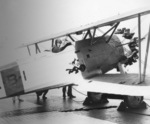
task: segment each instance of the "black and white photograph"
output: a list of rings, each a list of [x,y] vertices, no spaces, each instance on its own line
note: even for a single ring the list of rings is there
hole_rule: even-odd
[[[60,0],[0,0],[0,124],[94,124],[150,124],[150,52],[149,48],[150,44],[150,0]]]

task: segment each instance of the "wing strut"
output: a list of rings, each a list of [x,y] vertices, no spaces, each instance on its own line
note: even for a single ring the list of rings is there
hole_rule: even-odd
[[[141,81],[142,77],[141,79],[141,16],[142,15],[138,14],[138,35],[139,41],[138,39],[139,43],[139,83],[141,83],[142,79]]]
[[[109,29],[107,32],[104,33],[102,36],[103,38],[107,33],[109,33],[110,31],[114,29],[115,30],[119,24],[119,23],[116,24]],[[114,28],[115,28],[115,29]]]
[[[112,32],[108,39],[106,42],[107,44],[109,42],[113,35],[116,29],[120,23],[120,22],[117,23],[113,25],[115,26],[113,26],[106,32],[100,37],[98,39],[91,43],[92,45],[96,43],[99,39],[100,38],[102,38],[105,37],[111,30]],[[112,30],[113,30],[114,31],[112,31]]]
[[[28,52],[31,57],[31,54],[30,49],[28,44],[27,46]]]
[[[150,40],[150,26],[149,24],[149,29],[147,43],[146,51],[145,58],[144,66],[143,77],[143,83],[145,81],[146,71],[147,63],[149,50]]]
[[[36,54],[40,53],[41,52],[39,47],[38,44],[39,43],[35,43]]]
[[[68,37],[74,42],[75,42],[75,41],[71,35],[69,33]]]
[[[92,39],[92,35],[90,30],[87,30],[87,32],[83,39],[84,41],[86,39],[89,34],[90,39],[91,37]]]
[[[93,41],[96,33],[96,29],[98,28],[94,28],[93,35],[92,36],[91,45],[93,45]]]
[[[112,37],[112,36],[116,30],[117,26],[118,28],[119,23],[117,23],[114,27],[114,28],[109,38],[106,42],[107,44],[109,42]]]
[[[54,44],[54,39],[52,39],[52,43],[51,46],[53,47],[55,43]]]

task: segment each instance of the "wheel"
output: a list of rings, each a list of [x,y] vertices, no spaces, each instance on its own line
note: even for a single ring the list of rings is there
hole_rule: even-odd
[[[124,99],[124,101],[127,105],[129,108],[139,108],[142,103],[143,103],[143,98],[145,97],[141,96],[126,96]]]

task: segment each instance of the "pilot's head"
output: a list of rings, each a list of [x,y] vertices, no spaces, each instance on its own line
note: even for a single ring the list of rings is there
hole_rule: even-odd
[[[55,44],[56,46],[60,47],[62,43],[62,40],[60,39],[56,39]]]

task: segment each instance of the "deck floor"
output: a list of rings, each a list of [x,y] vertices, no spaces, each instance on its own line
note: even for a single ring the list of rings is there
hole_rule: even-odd
[[[89,106],[83,106],[83,102],[86,96],[83,95],[78,93],[79,92],[73,91],[77,98],[73,99],[69,99],[69,98],[64,99],[62,98],[62,94],[60,89],[56,90],[50,90],[47,95],[48,99],[45,101],[42,100],[38,101],[36,99],[36,95],[34,94],[30,94],[21,96],[22,100],[24,101],[20,102],[16,100],[14,103],[11,98],[0,100],[0,124],[42,124],[40,123],[47,124],[61,124],[59,123],[68,124],[76,124],[74,123],[83,124],[89,124],[93,123],[95,124],[99,123],[104,124],[111,124],[115,123],[124,124],[149,124],[150,120],[150,109],[149,105],[147,105],[147,109],[138,110],[122,111],[117,111],[117,107],[118,107],[121,101],[122,100],[115,100],[109,99],[109,103],[105,104]],[[150,103],[150,99],[145,101],[149,104]]]

